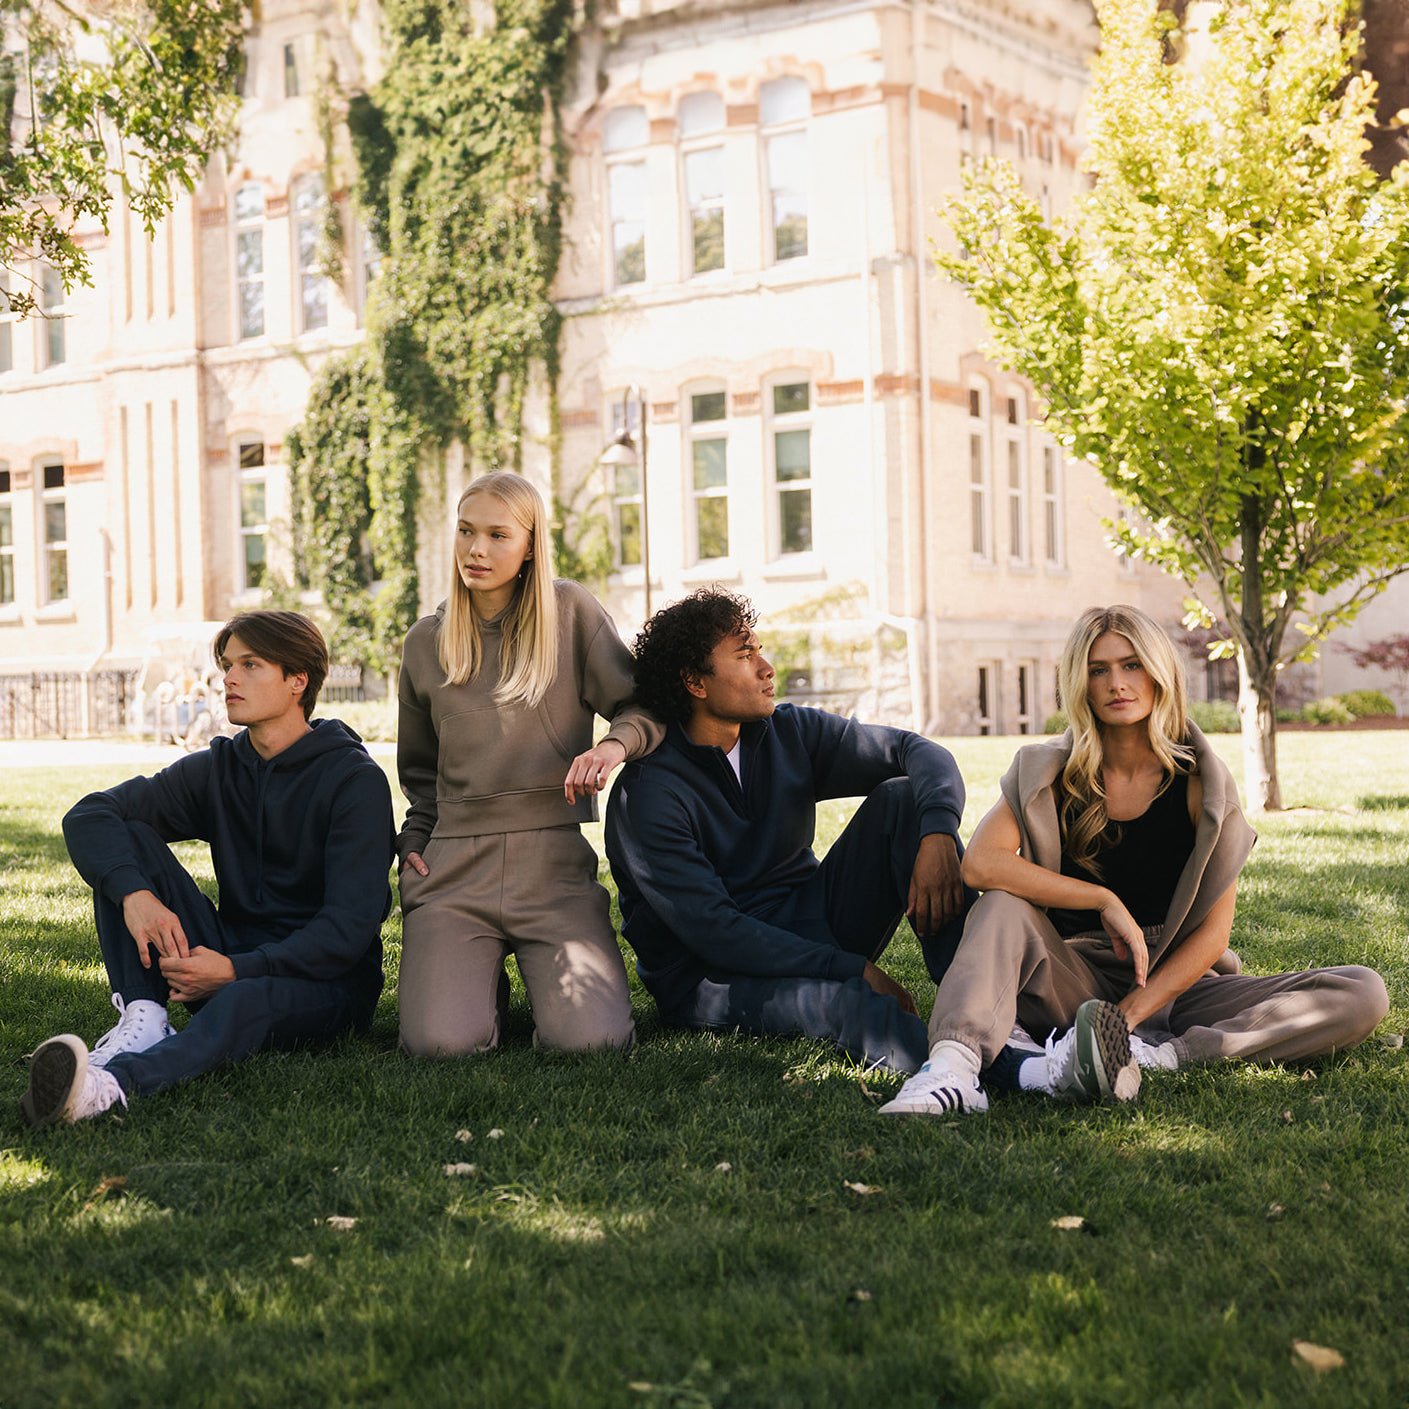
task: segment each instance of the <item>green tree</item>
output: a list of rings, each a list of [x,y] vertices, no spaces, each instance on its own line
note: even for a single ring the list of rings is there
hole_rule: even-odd
[[[1376,84],[1355,62],[1360,32],[1347,0],[1229,0],[1200,34],[1188,34],[1153,0],[1097,0],[1103,35],[1089,100],[1091,184],[1061,221],[1048,224],[1011,167],[987,161],[972,169],[948,216],[961,250],[938,261],[973,296],[989,320],[998,354],[1033,383],[1047,402],[1049,425],[1145,518],[1117,531],[1123,547],[1189,583],[1193,619],[1225,623],[1224,653],[1237,653],[1248,799],[1253,811],[1281,807],[1274,743],[1277,670],[1310,651],[1409,564],[1409,162],[1382,183],[1364,160]]]
[[[192,190],[210,155],[231,134],[238,110],[237,81],[243,65],[241,0],[0,0],[0,266],[12,274],[8,302],[22,317],[37,307],[40,281],[35,260],[55,270],[66,288],[91,284],[90,261],[76,234],[86,222],[97,220],[106,232],[114,195],[120,190],[151,236],[172,207],[180,189]]]

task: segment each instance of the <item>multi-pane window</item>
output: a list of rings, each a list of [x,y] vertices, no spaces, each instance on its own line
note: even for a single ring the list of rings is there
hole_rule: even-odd
[[[678,112],[678,133],[684,148],[682,159],[690,236],[690,269],[695,274],[723,269],[725,265],[724,150],[719,141],[725,118],[723,99],[718,93],[702,92],[689,95],[681,101]]]
[[[1051,565],[1061,565],[1064,559],[1062,502],[1063,498],[1063,468],[1061,454],[1057,446],[1048,444],[1043,449],[1043,486],[1042,490],[1044,533],[1044,554],[1046,562]]]
[[[45,316],[42,321],[45,354],[44,365],[50,367],[61,365],[66,361],[66,333],[65,292],[61,277],[56,269],[45,265],[42,272],[40,304]]]
[[[777,501],[779,555],[809,551],[813,548],[810,383],[804,381],[775,385],[771,391],[771,431],[774,477]]]
[[[1034,727],[1036,710],[1035,689],[1035,667],[1030,663],[1021,663],[1017,670],[1017,729],[1019,734],[1030,734],[1035,732]]]
[[[328,312],[328,280],[320,268],[319,250],[320,234],[326,217],[323,179],[321,173],[313,172],[300,177],[294,187],[293,204],[294,236],[300,306],[300,330],[306,332],[326,327]]]
[[[729,549],[726,410],[726,392],[721,390],[694,393],[690,397],[690,416],[688,429],[694,557],[696,561],[727,557]]]
[[[286,98],[298,97],[300,93],[300,80],[297,45],[294,41],[283,45],[283,71],[284,93]]]
[[[992,734],[995,726],[994,667],[986,664],[977,667],[977,718],[978,734],[985,736]]]
[[[970,387],[969,392],[969,459],[971,550],[975,558],[987,561],[993,558],[988,445],[988,431],[986,413],[986,396],[982,388]]]
[[[12,317],[8,295],[9,291],[8,275],[6,271],[0,270],[0,375],[13,370],[13,342]]]
[[[42,592],[45,604],[65,601],[69,598],[68,545],[65,482],[65,466],[61,463],[45,463],[40,466],[41,497],[40,501],[43,526]]]
[[[644,154],[640,151],[648,142],[649,128],[644,107],[631,106],[616,109],[608,114],[604,123],[603,148],[607,158],[607,177],[613,283],[617,286],[643,282],[646,276],[646,249],[645,234],[646,190]]]
[[[266,574],[268,525],[266,494],[265,447],[263,441],[248,441],[239,443],[238,452],[240,470],[239,485],[241,585],[244,590],[257,589],[264,584]]]
[[[760,86],[760,124],[763,134],[774,262],[800,257],[808,254],[808,142],[806,126],[811,110],[810,92],[804,79],[787,76]]]
[[[264,195],[261,186],[247,183],[238,189],[234,198],[236,288],[240,339],[262,336],[265,329],[264,238]]]
[[[11,479],[9,468],[0,463],[0,607],[15,603],[15,588],[13,504],[10,499]]]
[[[641,465],[637,463],[611,466],[613,480],[611,488],[616,563],[618,567],[635,567],[643,563],[643,505]],[[637,440],[639,425],[639,402],[629,399],[624,406],[620,400],[612,405],[612,440],[616,440],[626,431]]]
[[[1015,563],[1027,563],[1030,558],[1029,535],[1029,498],[1023,411],[1019,397],[1007,397],[1007,412],[1005,433],[1006,483],[1010,559]]]

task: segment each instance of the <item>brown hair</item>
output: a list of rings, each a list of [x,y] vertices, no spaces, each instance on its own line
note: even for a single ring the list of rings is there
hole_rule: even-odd
[[[285,677],[300,673],[307,675],[307,684],[299,700],[306,719],[310,718],[329,667],[328,651],[323,635],[313,622],[301,614],[287,611],[261,610],[238,614],[225,623],[213,641],[213,650],[217,663],[221,660],[231,637],[236,636],[255,654],[280,667]]]

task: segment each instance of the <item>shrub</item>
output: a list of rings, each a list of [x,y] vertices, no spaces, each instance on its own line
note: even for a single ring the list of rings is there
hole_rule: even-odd
[[[1307,722],[1320,725],[1352,723],[1356,717],[1347,706],[1337,697],[1325,697],[1305,704],[1302,710],[1302,718]]]
[[[1059,709],[1045,720],[1043,726],[1043,733],[1050,735],[1060,734],[1065,731],[1069,723],[1066,713]]]
[[[1374,689],[1357,689],[1340,693],[1334,697],[1347,708],[1355,718],[1362,718],[1395,714],[1395,706],[1389,696],[1382,691]]]
[[[1240,721],[1236,706],[1226,701],[1193,701],[1189,707],[1190,718],[1206,734],[1230,734],[1240,732]]]
[[[386,699],[357,702],[320,703],[315,712],[316,717],[339,719],[360,735],[364,742],[396,742],[396,716]]]

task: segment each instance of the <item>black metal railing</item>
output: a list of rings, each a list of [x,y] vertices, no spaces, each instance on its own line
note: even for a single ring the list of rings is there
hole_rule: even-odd
[[[0,675],[0,739],[61,738],[125,733],[129,726],[129,713],[139,673],[135,670],[106,670],[90,672],[36,672],[14,675]]]

